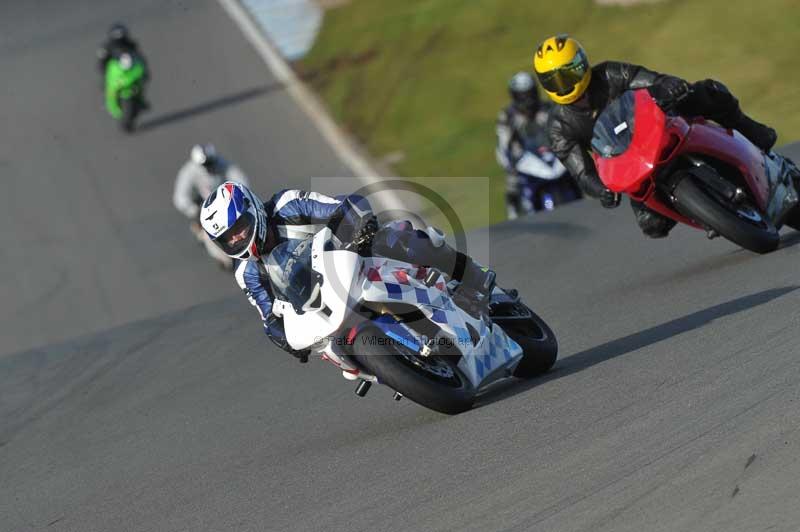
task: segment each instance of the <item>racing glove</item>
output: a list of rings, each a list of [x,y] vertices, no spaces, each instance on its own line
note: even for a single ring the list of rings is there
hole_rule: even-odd
[[[599,198],[602,206],[608,209],[615,208],[619,206],[621,202],[621,195],[610,190],[606,188],[604,189]]]
[[[278,317],[271,313],[264,322],[264,326],[265,332],[270,339],[275,345],[297,358],[300,363],[307,363],[311,351],[309,349],[301,350],[294,350],[289,344],[286,338],[282,318]]]
[[[327,227],[331,229],[338,239],[343,243],[352,243],[367,223],[376,218],[367,200],[361,196],[355,194],[351,194],[343,199],[340,205],[333,213],[327,223]]]
[[[666,76],[649,89],[651,95],[662,108],[666,109],[670,109],[683,100],[690,94],[690,86],[685,80],[671,76]]]

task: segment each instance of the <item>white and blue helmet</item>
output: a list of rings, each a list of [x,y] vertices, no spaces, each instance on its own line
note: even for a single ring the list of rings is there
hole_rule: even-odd
[[[200,211],[200,223],[213,242],[229,257],[240,260],[257,259],[265,241],[268,227],[267,215],[262,202],[250,189],[239,183],[228,181],[216,188],[205,200]]]

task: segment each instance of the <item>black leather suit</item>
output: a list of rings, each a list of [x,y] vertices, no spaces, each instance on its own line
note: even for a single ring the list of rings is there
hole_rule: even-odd
[[[117,58],[124,53],[128,53],[137,57],[144,62],[145,58],[139,49],[138,44],[132,39],[128,37],[121,39],[108,39],[96,50],[97,60],[97,68],[102,75],[105,75],[107,62],[113,58]]]
[[[686,116],[702,116],[717,122],[725,127],[737,129],[762,149],[768,150],[775,142],[774,131],[750,119],[741,112],[738,101],[722,83],[712,80],[706,80],[688,84],[679,78],[655,72],[638,65],[618,62],[604,62],[593,67],[591,81],[586,93],[586,97],[571,105],[558,105],[552,110],[549,126],[552,149],[574,177],[587,195],[598,198],[607,190],[598,175],[590,153],[590,146],[595,119],[609,103],[629,89],[648,88],[660,104],[668,104],[668,92],[659,89],[684,85],[692,89],[676,110]],[[665,237],[675,222],[648,209],[638,202],[630,201],[638,223],[645,234],[652,237]],[[664,99],[658,96],[664,92]]]

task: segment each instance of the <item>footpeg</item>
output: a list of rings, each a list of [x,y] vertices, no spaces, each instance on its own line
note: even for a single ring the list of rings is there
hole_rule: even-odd
[[[360,397],[365,397],[367,393],[372,385],[372,382],[364,380],[361,381],[356,388],[355,394]]]

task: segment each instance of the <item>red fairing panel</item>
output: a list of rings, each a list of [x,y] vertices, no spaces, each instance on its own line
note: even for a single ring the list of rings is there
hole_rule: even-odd
[[[741,172],[753,193],[759,208],[764,212],[767,208],[769,188],[766,172],[764,154],[741,134],[704,121],[700,119],[694,121],[691,127],[682,152],[709,156],[724,162],[737,169]]]
[[[603,158],[595,153],[594,158],[599,175],[606,187],[613,191],[635,195],[644,180],[648,178],[653,171],[664,143],[666,115],[658,106],[646,90],[639,90],[634,93],[635,103],[635,120],[631,144],[623,154],[610,158]]]

